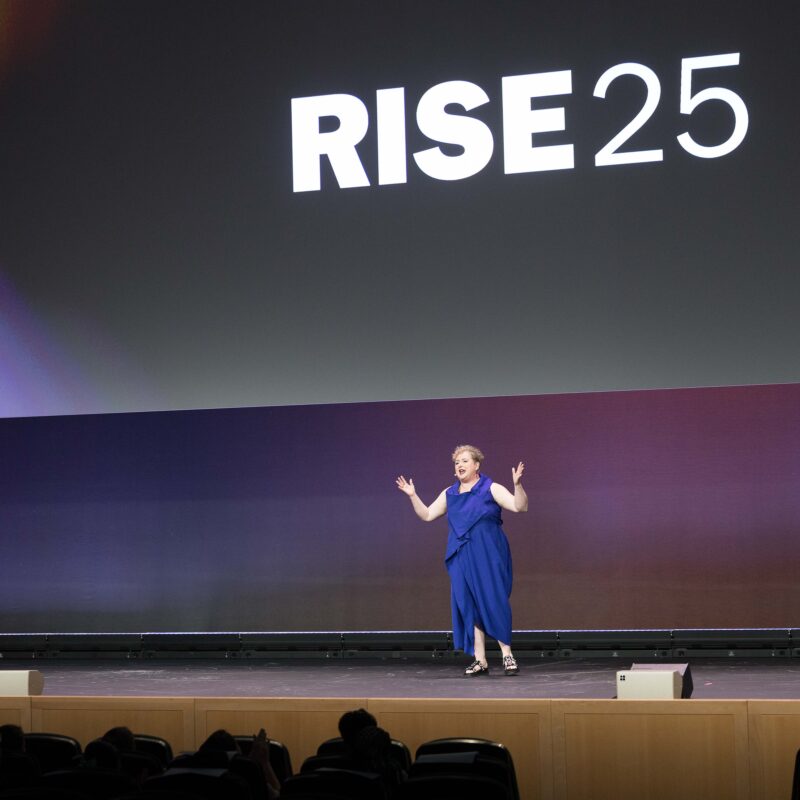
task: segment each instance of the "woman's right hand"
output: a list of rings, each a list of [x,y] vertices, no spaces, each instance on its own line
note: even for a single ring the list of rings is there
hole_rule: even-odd
[[[401,474],[396,480],[396,484],[398,488],[410,497],[412,497],[415,493],[415,489],[412,478],[407,481]]]

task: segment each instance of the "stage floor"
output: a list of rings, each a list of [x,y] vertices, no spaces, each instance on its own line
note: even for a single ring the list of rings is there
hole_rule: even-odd
[[[0,662],[1,669],[39,669],[45,677],[45,696],[214,697],[318,697],[534,699],[609,699],[615,695],[615,671],[630,667],[631,660],[615,660],[522,661],[520,675],[506,678],[499,667],[499,659],[490,662],[491,675],[470,680],[462,675],[466,662],[398,659],[338,661],[285,661],[231,662],[197,660],[187,661],[9,661]],[[690,660],[696,699],[800,699],[800,659],[714,659]]]

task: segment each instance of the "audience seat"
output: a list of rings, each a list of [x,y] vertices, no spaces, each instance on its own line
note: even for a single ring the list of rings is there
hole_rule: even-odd
[[[287,780],[281,791],[281,798],[293,798],[297,800],[304,800],[312,798],[325,798],[329,800],[344,798],[348,800],[387,800],[387,794],[380,777],[376,774],[339,769],[325,769],[299,774]]]
[[[82,751],[80,743],[75,739],[65,735],[46,733],[24,733],[25,743],[25,751],[38,761],[43,773],[71,768],[74,758],[80,755]]]
[[[134,791],[138,788],[135,782],[128,776],[120,772],[108,770],[82,769],[52,771],[43,775],[40,781],[40,786],[44,788],[57,788],[83,794],[95,800],[109,800]]]
[[[409,749],[403,742],[393,739],[392,738],[390,754],[392,758],[404,772],[408,772],[411,765],[411,757]],[[340,737],[335,737],[322,742],[317,749],[317,756],[336,755],[346,755],[346,749],[344,740]]]
[[[26,753],[18,752],[13,752],[0,755],[0,791],[22,788],[37,783],[41,774],[41,770],[38,761],[32,756]]]
[[[137,752],[139,752],[156,758],[164,770],[169,764],[173,759],[173,751],[169,742],[161,737],[143,734],[134,734]]]
[[[246,780],[226,769],[171,768],[162,775],[146,780],[143,786],[143,796],[148,797],[154,792],[175,794],[182,793],[199,796],[205,800],[254,800]]]
[[[352,758],[345,755],[316,755],[307,757],[301,766],[300,773],[305,774],[316,771],[320,769],[345,769],[358,771],[358,767]]]
[[[157,758],[146,753],[134,752],[120,752],[121,770],[138,784],[142,783],[146,779],[163,773],[165,769]]]
[[[426,775],[410,778],[398,786],[392,800],[443,800],[453,798],[460,800],[509,800],[509,788],[502,783],[492,779],[479,776],[468,776],[455,774]]]
[[[170,771],[179,768],[194,770],[215,769],[224,769],[237,776],[243,780],[253,798],[262,798],[266,796],[267,790],[266,780],[261,766],[237,753],[211,750],[207,751],[201,751],[191,754],[183,754],[174,759],[170,766]]]
[[[479,754],[482,760],[490,760],[503,765],[506,777],[502,780],[509,786],[512,800],[519,800],[518,786],[512,757],[510,751],[500,743],[478,738],[456,737],[437,739],[424,743],[416,750],[415,765],[421,757],[455,753],[473,752]],[[473,774],[479,769],[476,765],[472,768]],[[487,777],[496,777],[486,772]],[[491,771],[491,767],[487,767],[487,771]],[[409,774],[413,772],[413,767]]]
[[[270,764],[278,780],[281,784],[293,774],[291,759],[289,751],[285,744],[269,738],[269,758]],[[234,738],[239,746],[242,755],[248,756],[253,740],[253,735],[236,735]]]
[[[22,788],[0,792],[0,800],[93,800],[91,797],[85,794],[63,789],[38,786],[34,787]]]
[[[117,800],[206,800],[203,796],[199,794],[180,791],[166,790],[168,791],[152,790],[143,789],[131,794],[122,796]]]

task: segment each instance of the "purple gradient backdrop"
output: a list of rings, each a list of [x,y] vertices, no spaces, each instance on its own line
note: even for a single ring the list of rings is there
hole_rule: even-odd
[[[795,575],[800,558],[800,384],[731,388],[650,391],[0,420],[0,510],[2,631],[404,630],[449,628],[449,591],[443,563],[446,522],[421,523],[392,482],[399,472],[413,477],[421,496],[428,502],[452,480],[449,453],[458,442],[474,442],[486,451],[485,473],[509,486],[512,465],[524,458],[531,511],[525,515],[504,515],[515,561],[514,628],[746,627],[796,625],[800,616],[800,592]]]

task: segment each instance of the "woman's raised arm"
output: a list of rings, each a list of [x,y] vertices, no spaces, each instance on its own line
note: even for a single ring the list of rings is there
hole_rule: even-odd
[[[490,488],[493,498],[501,508],[513,512],[524,512],[528,510],[528,497],[521,483],[521,478],[524,471],[524,466],[523,462],[519,462],[518,466],[512,469],[512,477],[514,489],[513,494],[501,485],[493,482]]]
[[[432,504],[428,506],[420,499],[416,492],[412,479],[407,480],[401,475],[396,480],[396,486],[410,498],[414,510],[418,517],[424,521],[429,522],[434,520],[444,515],[447,509],[446,500],[446,494],[444,489]]]

